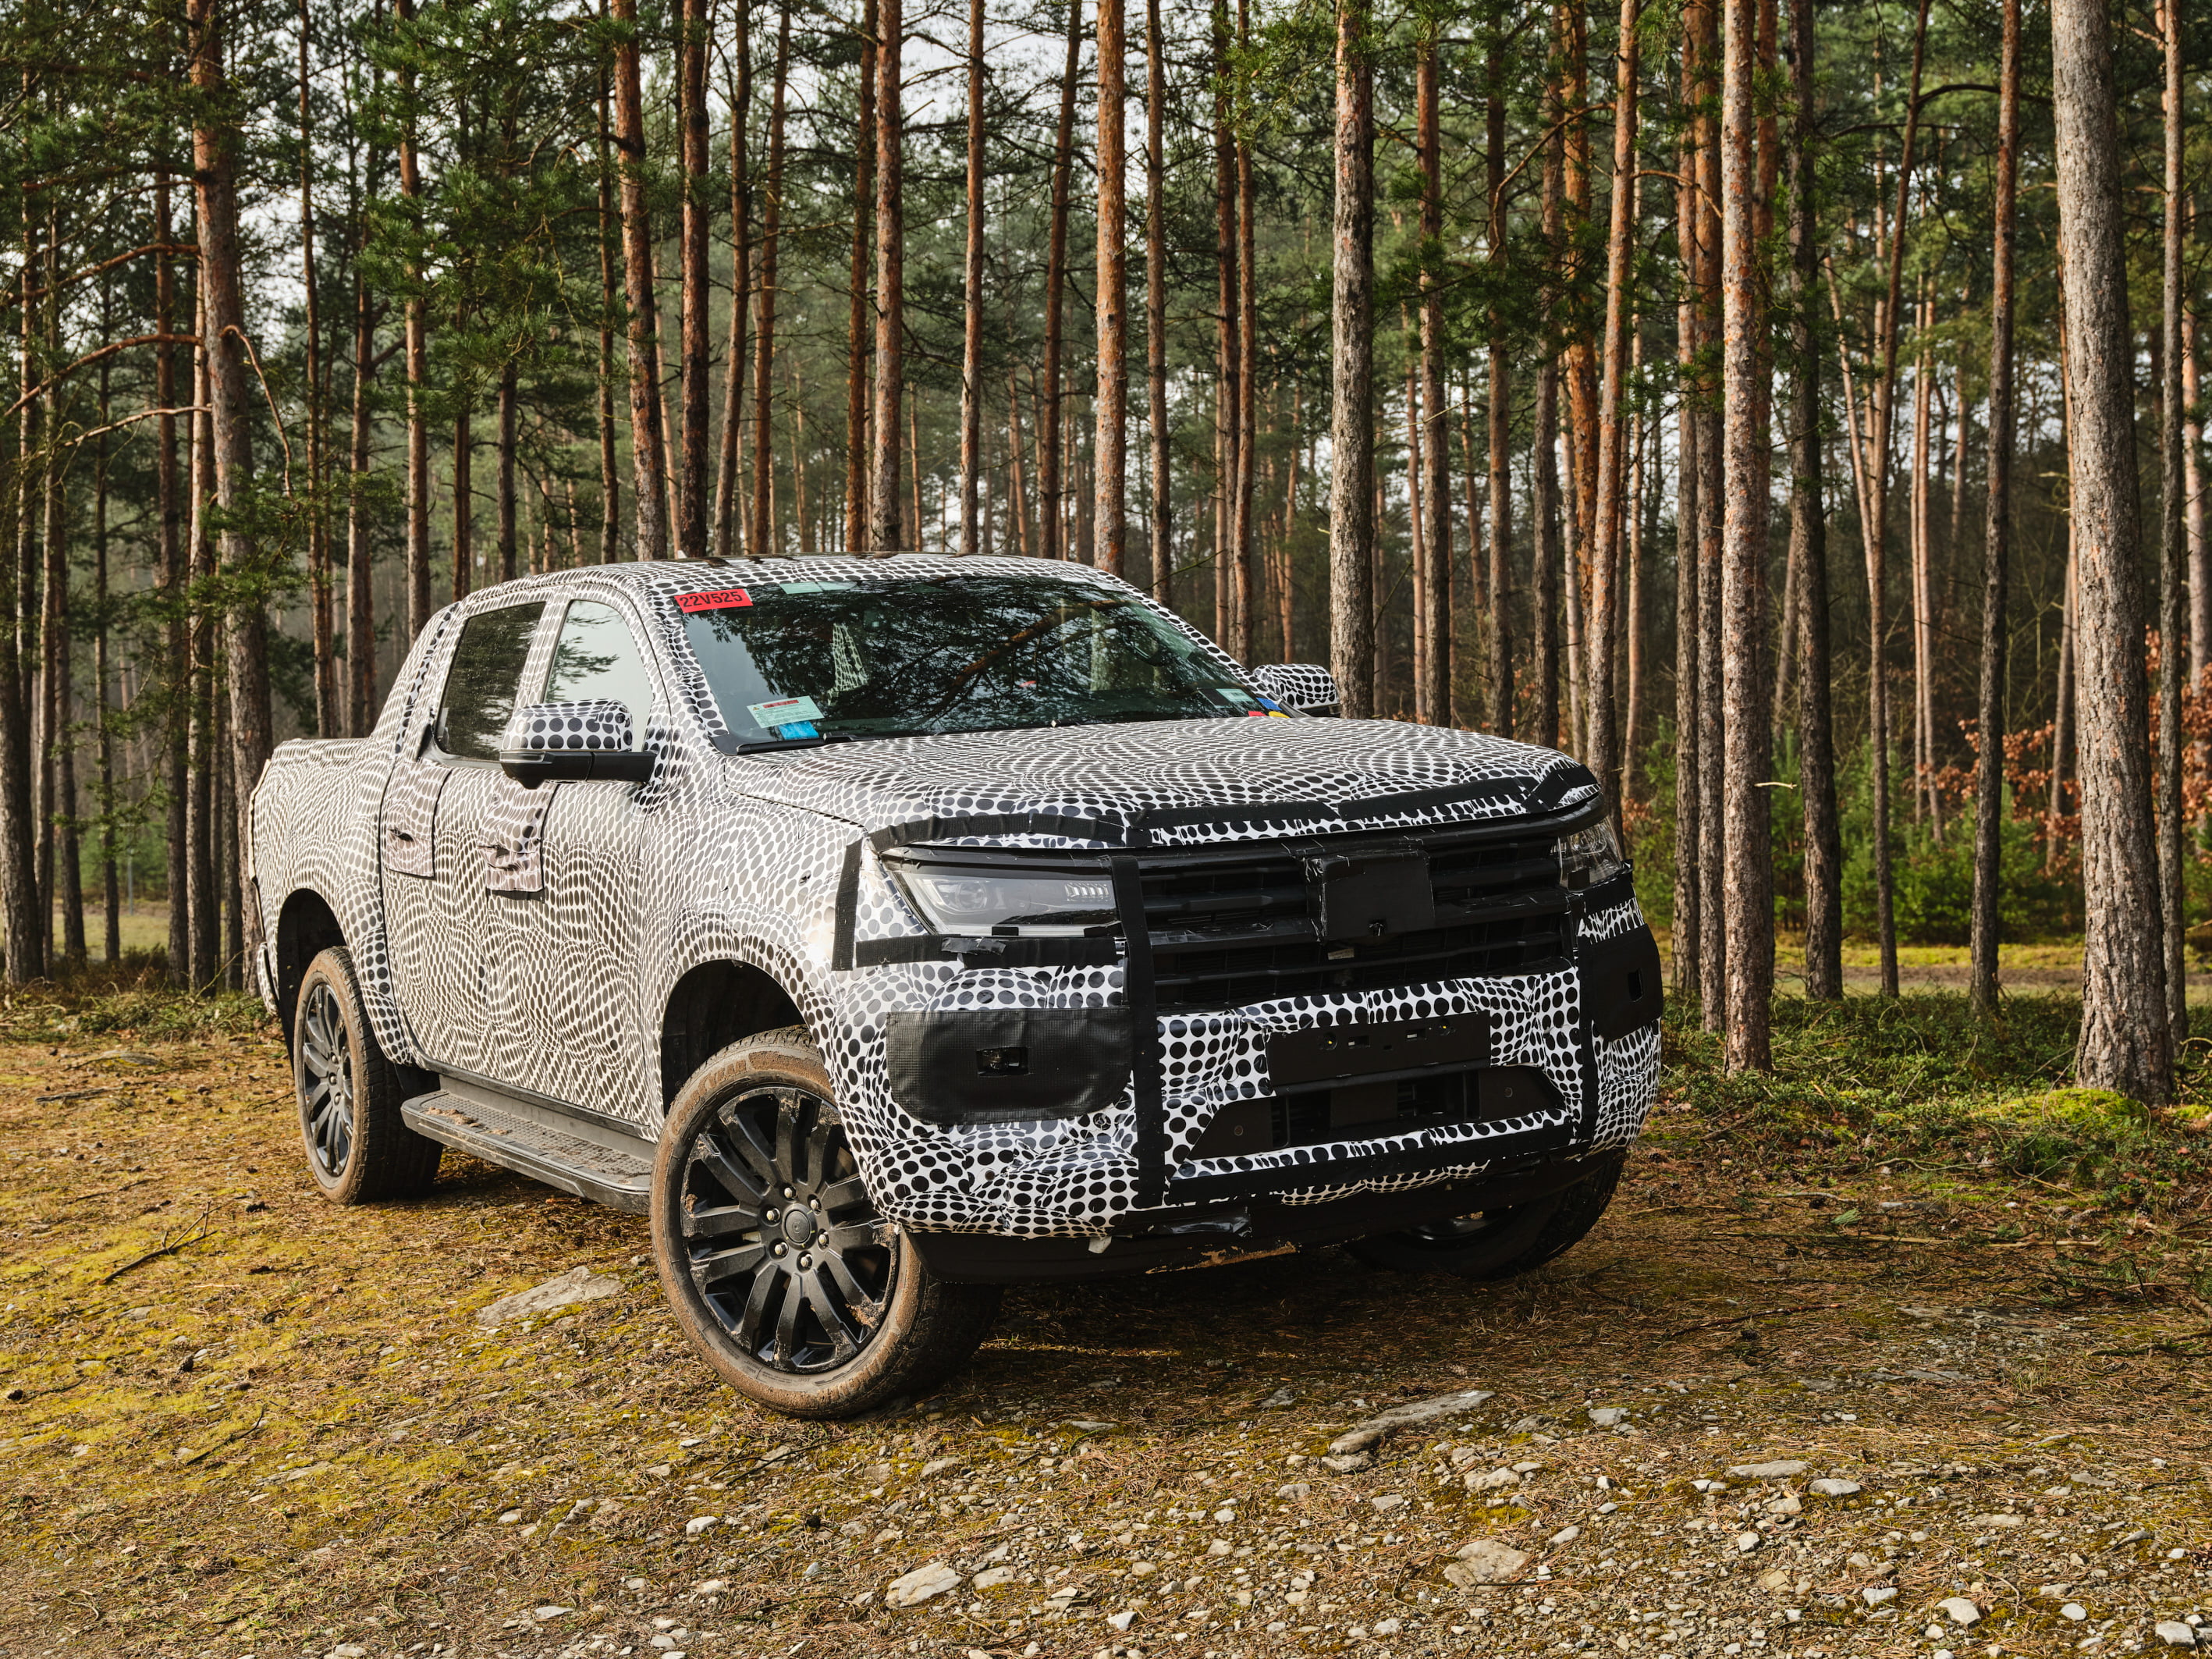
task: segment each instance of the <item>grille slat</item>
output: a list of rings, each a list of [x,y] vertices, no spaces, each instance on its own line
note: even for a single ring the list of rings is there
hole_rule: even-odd
[[[1541,838],[1431,846],[1430,868],[1438,910],[1437,927],[1380,939],[1333,944],[1318,937],[1310,921],[1302,863],[1276,848],[1245,859],[1148,864],[1142,876],[1159,1006],[1164,1010],[1222,1007],[1303,994],[1393,988],[1443,979],[1530,970],[1565,958],[1571,939],[1565,902],[1548,833]]]

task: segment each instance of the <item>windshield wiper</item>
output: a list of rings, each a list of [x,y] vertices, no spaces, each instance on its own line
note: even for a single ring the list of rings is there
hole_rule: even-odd
[[[848,732],[833,732],[807,737],[772,738],[738,743],[732,752],[744,754],[764,751],[776,751],[813,747],[854,740],[855,734]]]

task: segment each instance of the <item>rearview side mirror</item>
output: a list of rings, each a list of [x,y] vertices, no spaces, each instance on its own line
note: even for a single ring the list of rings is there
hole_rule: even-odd
[[[1340,694],[1330,670],[1315,664],[1266,665],[1248,670],[1252,684],[1261,693],[1287,707],[1310,714],[1334,715],[1340,713]]]
[[[533,704],[522,706],[509,721],[499,759],[507,775],[529,789],[548,781],[613,781],[641,783],[650,779],[655,761],[650,752],[635,749],[630,713],[623,703],[605,701]]]

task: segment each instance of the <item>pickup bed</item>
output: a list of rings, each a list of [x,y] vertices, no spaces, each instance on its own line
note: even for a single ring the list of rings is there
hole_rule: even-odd
[[[661,562],[564,571],[487,588],[431,618],[369,737],[283,744],[254,793],[250,877],[266,928],[258,981],[290,1036],[308,1171],[336,1202],[398,1199],[425,1190],[449,1146],[648,1219],[663,1286],[701,1354],[738,1389],[795,1415],[847,1415],[927,1386],[967,1360],[1009,1283],[1193,1267],[1338,1242],[1389,1266],[1503,1279],[1565,1250],[1601,1216],[1656,1086],[1660,963],[1595,780],[1556,752],[1470,732],[1335,717],[1334,683],[1315,666],[1245,667],[1127,585],[1075,563],[902,556]]]

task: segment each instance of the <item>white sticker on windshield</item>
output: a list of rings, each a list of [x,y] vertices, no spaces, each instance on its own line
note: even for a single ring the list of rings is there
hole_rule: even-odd
[[[1259,701],[1250,693],[1242,689],[1231,687],[1215,687],[1217,694],[1232,705],[1240,708],[1249,708]]]
[[[747,710],[756,725],[764,727],[774,727],[793,722],[819,720],[823,717],[814,699],[803,696],[750,705]]]

